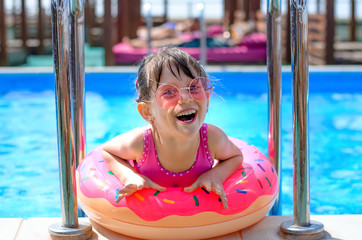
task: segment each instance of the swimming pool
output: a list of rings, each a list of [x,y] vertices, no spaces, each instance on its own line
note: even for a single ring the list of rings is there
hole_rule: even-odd
[[[34,73],[14,71],[4,71],[0,70],[0,217],[53,217],[60,216],[60,202],[58,170],[54,83],[54,74],[50,71]],[[362,69],[336,70],[328,67],[327,71],[317,69],[310,72],[309,117],[310,165],[310,196],[312,214],[362,214]],[[223,71],[209,71],[211,76],[217,80],[206,121],[220,126],[228,135],[243,139],[267,154],[267,74],[264,68],[246,71],[246,68]],[[147,124],[139,115],[136,109],[134,84],[135,72],[124,72],[116,70],[103,72],[90,72],[86,74],[86,123],[87,153],[95,147],[120,133]],[[283,74],[282,121],[282,215],[293,215],[292,197],[292,113],[291,74],[288,68]]]

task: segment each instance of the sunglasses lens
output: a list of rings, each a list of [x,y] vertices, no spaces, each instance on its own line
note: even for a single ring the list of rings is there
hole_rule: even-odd
[[[162,107],[166,109],[172,107],[176,105],[180,98],[180,94],[179,89],[175,86],[170,84],[166,84],[158,87],[155,98],[157,103]],[[201,77],[199,77],[192,80],[188,88],[182,88],[182,90],[188,89],[190,94],[194,100],[199,101],[203,101],[207,100],[211,96],[213,87],[208,79]]]
[[[179,91],[175,86],[168,84],[164,85],[163,85],[158,88],[156,94],[156,101],[161,107],[168,108],[175,105],[179,99]]]
[[[205,78],[199,77],[200,78],[195,78],[190,84],[190,93],[193,98],[197,101],[204,101],[210,97],[212,93],[212,86],[209,80]]]

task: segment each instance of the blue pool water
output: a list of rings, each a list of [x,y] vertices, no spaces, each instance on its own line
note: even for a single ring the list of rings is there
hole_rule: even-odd
[[[60,216],[60,201],[58,171],[54,83],[53,73],[0,73],[0,217],[53,217]],[[362,71],[356,72],[310,72],[309,118],[310,160],[310,197],[312,214],[362,214]],[[213,72],[209,74],[217,79],[215,93],[211,100],[206,122],[218,125],[229,135],[245,140],[267,154],[267,72]],[[145,124],[136,110],[134,84],[135,73],[119,73],[87,73],[86,78],[86,122],[87,152],[120,133]],[[282,125],[282,215],[293,215],[292,194],[292,110],[291,73],[286,71],[283,75]]]

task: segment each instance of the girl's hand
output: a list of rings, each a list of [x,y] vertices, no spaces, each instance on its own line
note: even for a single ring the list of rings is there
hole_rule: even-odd
[[[161,186],[158,184],[154,182],[145,176],[137,174],[136,174],[130,178],[128,178],[123,188],[118,191],[118,196],[116,200],[115,201],[116,203],[120,202],[123,198],[131,195],[137,191],[142,189],[145,188],[151,188],[161,192],[166,190],[166,188]]]
[[[184,188],[185,193],[186,192],[192,192],[196,190],[197,188],[201,188],[204,187],[207,191],[211,191],[215,193],[220,196],[220,198],[225,209],[228,209],[227,200],[228,202],[227,197],[222,184],[223,184],[223,180],[222,179],[215,168],[213,168],[206,172],[201,175],[200,176],[191,186]]]

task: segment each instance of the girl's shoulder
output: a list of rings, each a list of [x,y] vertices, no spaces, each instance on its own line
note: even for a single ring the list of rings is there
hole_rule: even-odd
[[[219,127],[215,125],[211,124],[207,124],[207,130],[208,136],[213,137],[219,136],[220,135],[224,135],[226,136],[223,130]]]
[[[219,127],[215,125],[209,124],[207,124],[207,129],[208,143],[211,147],[217,145],[222,144],[225,140],[229,139],[228,138],[224,131]]]
[[[146,131],[150,128],[148,127],[138,127],[140,128],[136,128],[126,133],[122,134],[123,135],[122,137],[124,142],[128,142],[129,145],[128,145],[130,149],[132,149],[137,152],[143,152],[144,142],[144,137],[145,131]]]
[[[224,131],[220,128],[214,125],[208,125],[208,142],[210,151],[213,155],[211,156],[219,160],[225,160],[229,159],[233,156],[240,155],[241,153],[239,148],[235,145],[232,142],[228,137]]]
[[[119,135],[110,140],[103,145],[103,149],[116,155],[125,159],[136,159],[143,153],[144,141],[144,133],[146,129],[145,127],[141,127],[130,130],[129,132],[127,132]]]

